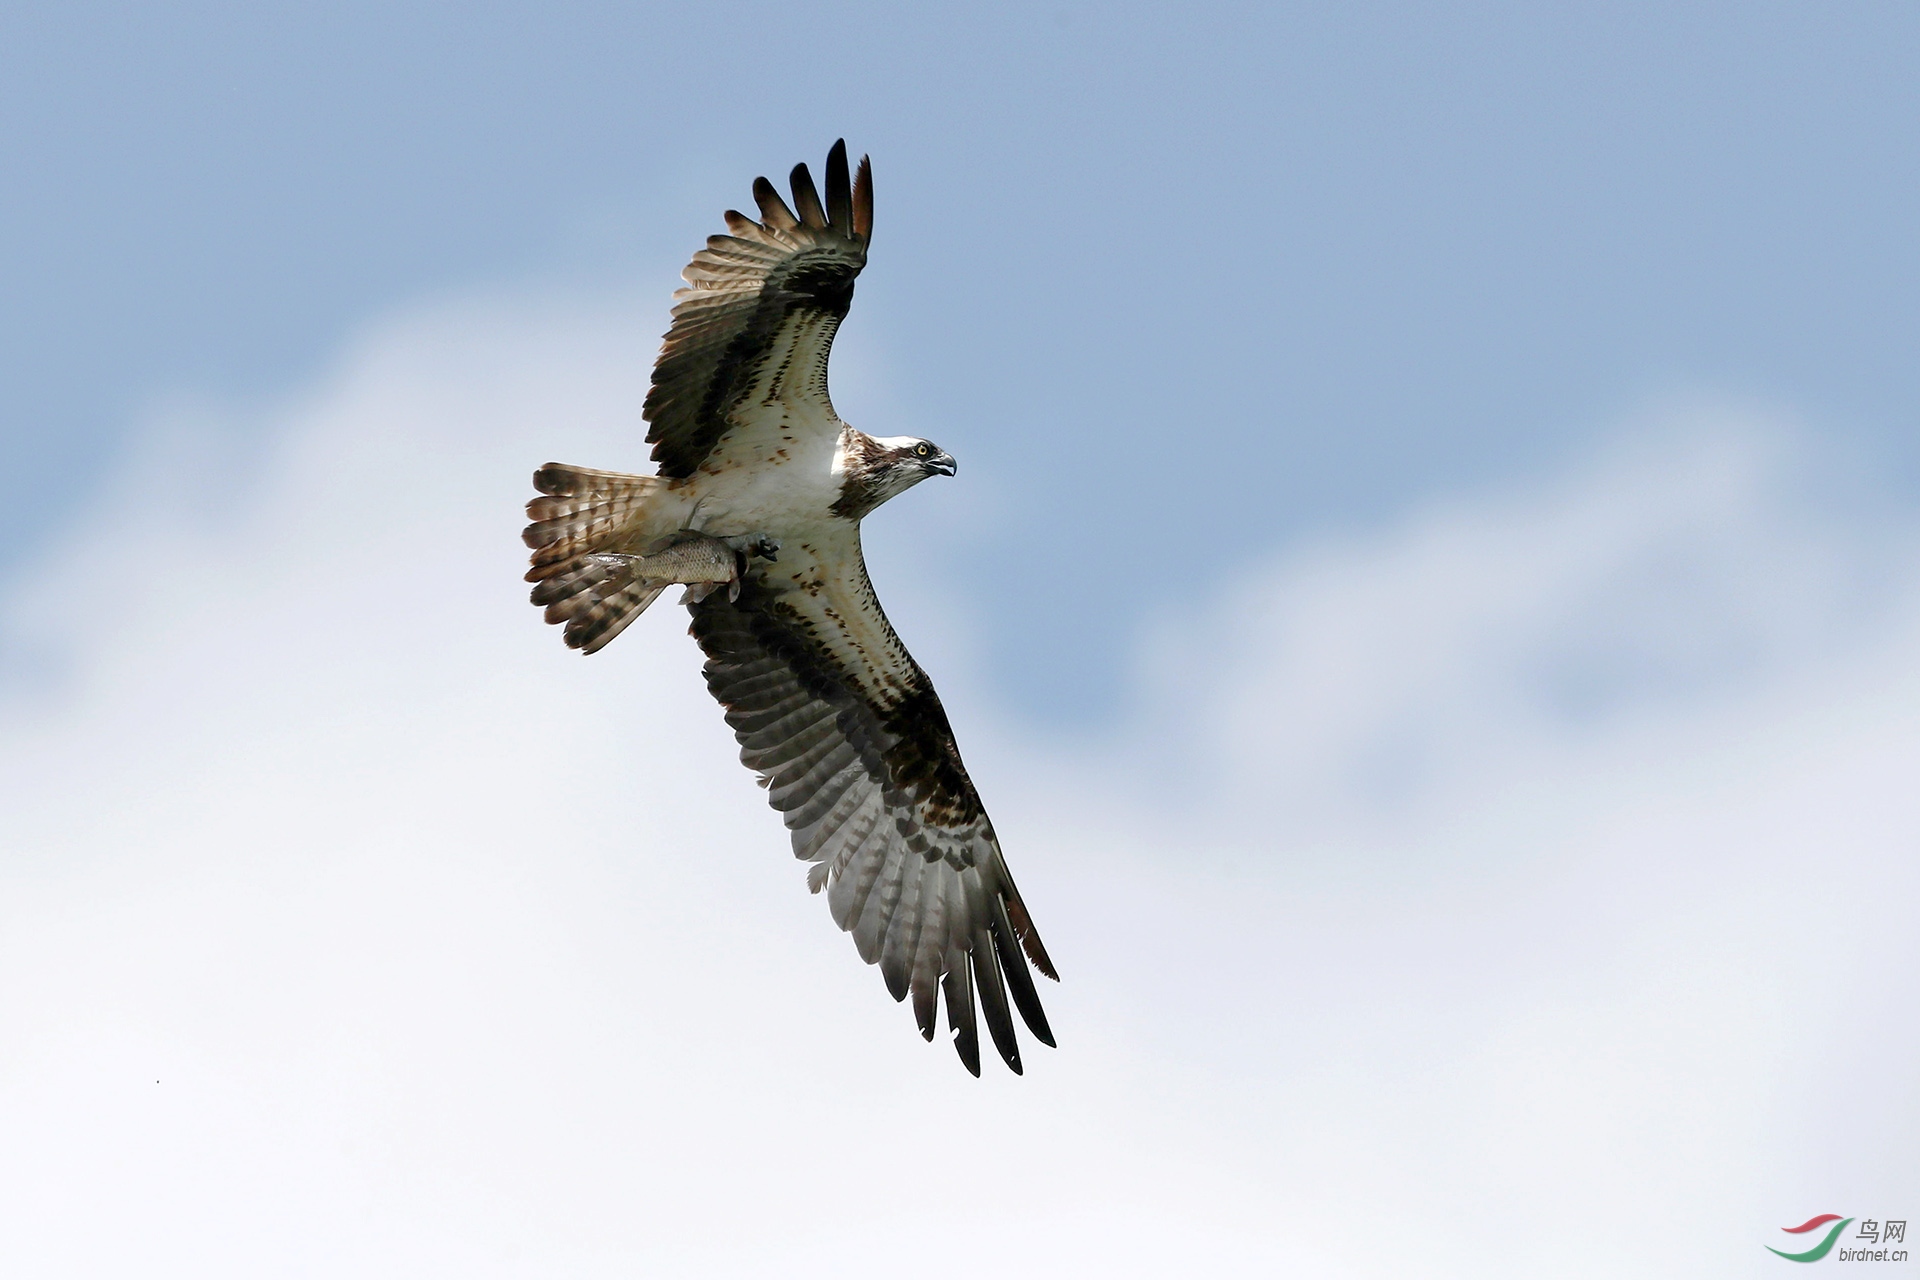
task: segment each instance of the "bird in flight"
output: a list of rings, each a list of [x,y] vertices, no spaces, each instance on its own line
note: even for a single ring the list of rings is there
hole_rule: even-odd
[[[924,438],[870,436],[839,419],[827,391],[828,354],[866,259],[872,224],[872,169],[864,157],[851,181],[844,140],[828,153],[824,203],[804,163],[791,170],[792,208],[764,177],[752,189],[761,219],[727,211],[728,234],[711,236],[685,269],[644,408],[657,475],[640,476],[550,463],[536,471],[524,539],[532,551],[532,598],[570,646],[592,654],[612,640],[669,585],[683,584],[707,684],[788,831],[812,892],[825,890],[832,915],[899,1001],[910,995],[920,1034],[932,1041],[942,996],[951,1038],[968,1071],[980,1075],[979,1020],[1012,1071],[1023,1070],[1010,1004],[1041,1043],[1055,1044],[1027,965],[1058,979],[1016,887],[930,680],[905,648],[877,602],[863,559],[860,526],[865,515],[932,475],[954,476],[954,458]]]

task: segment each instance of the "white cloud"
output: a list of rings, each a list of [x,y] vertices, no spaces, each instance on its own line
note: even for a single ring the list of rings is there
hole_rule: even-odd
[[[371,333],[324,386],[264,417],[275,447],[242,477],[208,468],[226,436],[176,415],[12,606],[11,652],[38,655],[52,691],[11,690],[0,758],[10,853],[0,868],[0,1263],[10,1275],[932,1274],[1749,1275],[1770,1231],[1824,1210],[1899,1216],[1920,1204],[1912,1091],[1920,714],[1910,536],[1872,536],[1796,493],[1793,436],[1741,416],[1656,432],[1580,474],[1521,495],[1488,493],[1368,536],[1295,550],[1203,614],[1156,629],[1133,735],[1098,752],[1039,745],[976,698],[965,670],[945,682],[970,755],[1066,982],[1046,995],[1064,1048],[1030,1053],[1028,1077],[967,1078],[944,1047],[926,1047],[812,898],[704,691],[680,615],[663,607],[593,660],[566,654],[523,597],[517,531],[530,468],[548,458],[636,466],[650,310],[525,300],[425,314]],[[964,614],[887,580],[897,615]]]
[[[1458,808],[1557,761],[1586,770],[1594,753],[1640,734],[1678,728],[1858,652],[1913,607],[1920,566],[1912,534],[1813,509],[1796,476],[1811,463],[1809,443],[1752,414],[1698,410],[1656,417],[1575,475],[1522,491],[1461,498],[1410,515],[1399,525],[1298,548],[1209,608],[1161,624],[1141,675],[1174,767],[1185,767],[1210,799],[1262,789],[1291,815],[1290,825]]]

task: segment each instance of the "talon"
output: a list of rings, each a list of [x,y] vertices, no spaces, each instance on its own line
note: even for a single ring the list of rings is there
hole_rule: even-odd
[[[777,558],[776,554],[782,545],[780,541],[770,536],[762,535],[741,535],[725,539],[728,545],[736,549],[746,558],[757,556],[772,560]]]

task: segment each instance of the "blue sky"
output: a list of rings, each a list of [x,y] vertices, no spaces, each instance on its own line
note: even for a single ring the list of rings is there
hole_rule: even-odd
[[[1465,1277],[1777,1275],[1782,1229],[1820,1213],[1911,1220],[1920,1204],[1920,929],[1920,666],[1915,15],[1899,6],[1294,9],[365,7],[294,13],[235,7],[0,9],[0,463],[15,480],[0,587],[0,1271],[52,1276],[787,1275],[979,1275]],[[819,160],[839,135],[877,166],[874,256],[835,354],[835,403],[857,426],[935,438],[961,465],[872,517],[867,548],[888,613],[933,675],[1063,982],[1043,992],[1061,1047],[978,1081],[919,1037],[826,917],[704,689],[679,611],[659,606],[592,660],[567,653],[525,600],[521,505],[540,461],[642,467],[640,400],[679,266],[757,175]]]
[[[1254,558],[1312,527],[1375,523],[1432,495],[1562,462],[1653,398],[1704,391],[1786,408],[1899,496],[1920,486],[1914,218],[1920,171],[1919,19],[1900,5],[1520,6],[797,8],[748,4],[715,9],[644,6],[13,6],[0,15],[0,291],[0,459],[21,484],[5,518],[14,564],[41,553],[143,409],[176,398],[253,401],[300,384],[370,316],[446,291],[539,277],[624,286],[663,309],[678,267],[755,174],[818,158],[837,135],[876,157],[880,200],[875,254],[842,353],[877,376],[841,393],[855,422],[939,438],[1007,497],[967,554],[931,568],[1020,610],[1024,626],[995,645],[996,679],[1032,714],[1065,725],[1106,723],[1137,592],[1028,551],[1125,531],[1142,582],[1209,590],[1240,554],[1211,554],[1198,575],[1179,537],[1132,539],[1141,517]]]

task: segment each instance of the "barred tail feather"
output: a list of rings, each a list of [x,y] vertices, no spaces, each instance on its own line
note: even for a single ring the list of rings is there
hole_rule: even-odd
[[[549,624],[564,625],[563,637],[567,645],[591,654],[604,647],[651,604],[669,584],[637,577],[632,556],[588,555],[577,559],[536,584],[531,594],[532,603],[545,607],[545,619]]]
[[[536,584],[531,594],[532,603],[545,607],[546,622],[563,626],[566,644],[590,654],[605,646],[655,600],[666,584],[638,577],[631,556],[604,553],[618,549],[648,500],[666,483],[660,479],[549,463],[534,473],[534,484],[541,494],[526,505],[531,522],[522,534],[533,553],[526,579]]]
[[[636,519],[649,499],[667,483],[659,478],[549,464],[534,472],[534,484],[543,496],[530,500],[526,511],[532,521],[523,532],[523,541],[533,550],[532,565],[526,577],[535,582],[565,571],[580,555],[614,549],[610,544]]]

